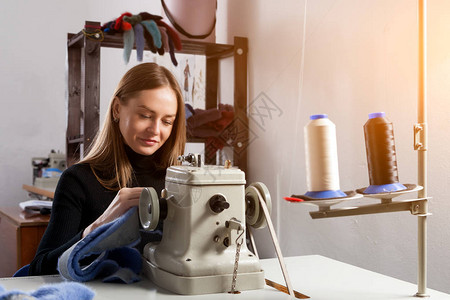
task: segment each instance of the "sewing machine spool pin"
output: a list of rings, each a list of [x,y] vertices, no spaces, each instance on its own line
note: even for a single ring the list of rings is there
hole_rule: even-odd
[[[181,155],[176,159],[182,163],[185,162],[189,163],[190,166],[201,167],[202,165],[201,156],[200,154],[196,154],[190,153],[186,155]]]

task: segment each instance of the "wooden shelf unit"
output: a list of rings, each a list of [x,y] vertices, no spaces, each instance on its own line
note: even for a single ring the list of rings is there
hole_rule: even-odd
[[[123,48],[123,40],[121,34],[111,35],[105,34],[102,41],[89,38],[81,31],[77,34],[69,33],[67,38],[68,58],[68,120],[66,140],[67,166],[71,165],[80,159],[80,149],[88,149],[99,128],[100,94],[100,47]],[[206,109],[218,108],[218,85],[220,72],[219,61],[224,58],[234,57],[234,109],[235,117],[230,126],[233,126],[233,138],[230,145],[233,149],[233,164],[237,166],[243,171],[247,172],[247,149],[249,137],[247,110],[247,64],[248,40],[244,37],[234,37],[234,44],[219,44],[182,40],[182,50],[177,53],[197,55],[204,55],[206,59]],[[86,21],[87,28],[100,25],[99,22]],[[215,164],[215,158],[206,161],[207,164]],[[200,142],[202,139],[194,138],[187,141]]]

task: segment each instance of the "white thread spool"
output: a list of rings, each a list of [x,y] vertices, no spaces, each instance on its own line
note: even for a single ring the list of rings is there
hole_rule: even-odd
[[[304,195],[314,198],[329,198],[344,197],[347,195],[340,190],[338,164],[336,134],[336,128],[333,122],[331,122],[326,114],[310,115],[310,122],[304,127],[305,141],[306,170],[307,188],[308,192]]]

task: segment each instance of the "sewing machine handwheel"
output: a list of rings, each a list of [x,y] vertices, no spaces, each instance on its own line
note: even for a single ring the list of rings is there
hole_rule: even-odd
[[[251,226],[255,225],[260,215],[260,205],[256,188],[252,187],[247,187],[245,190],[246,210],[245,208],[246,219],[246,223]]]
[[[272,206],[270,194],[268,189],[262,182],[256,182],[251,184],[247,187],[245,191],[246,207],[246,220],[247,224],[255,228],[264,228],[266,225],[266,219],[263,210],[259,201],[259,196],[261,196],[267,207],[270,215]]]
[[[269,214],[270,215],[272,211],[272,205],[270,193],[266,185],[260,182],[256,182],[249,185],[256,187],[263,198],[264,201],[267,207]],[[264,215],[264,213],[261,207],[260,208],[260,212],[258,220],[255,225],[252,226],[255,228],[264,228],[267,224],[266,219]]]
[[[139,214],[140,222],[143,228],[148,231],[155,230],[159,222],[160,214],[160,208],[159,199],[157,194],[154,188],[150,187],[148,188],[144,188],[141,194],[139,201]]]

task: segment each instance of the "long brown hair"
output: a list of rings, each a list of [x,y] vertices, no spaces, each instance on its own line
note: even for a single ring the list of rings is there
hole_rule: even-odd
[[[123,76],[118,85],[110,102],[108,110],[102,128],[98,133],[87,154],[80,163],[88,163],[93,171],[99,182],[106,188],[113,190],[118,190],[122,188],[131,186],[133,174],[132,168],[125,151],[123,139],[121,135],[118,122],[114,122],[113,109],[113,104],[116,97],[124,104],[131,98],[141,91],[158,88],[164,86],[170,86],[175,93],[177,100],[177,112],[171,134],[165,143],[154,154],[159,168],[166,168],[177,163],[177,157],[184,153],[184,149],[186,140],[185,117],[184,103],[181,90],[176,79],[171,72],[164,67],[160,66],[155,63],[142,63],[132,68]]]

